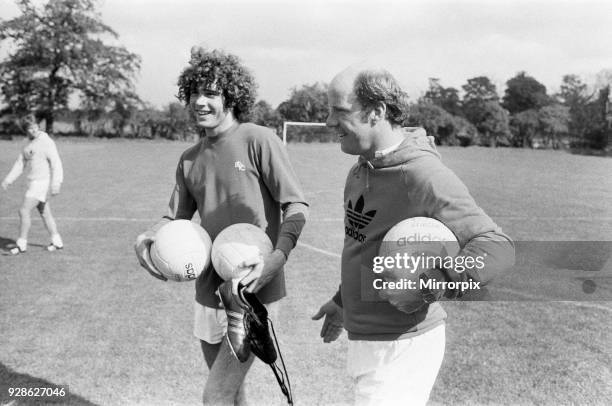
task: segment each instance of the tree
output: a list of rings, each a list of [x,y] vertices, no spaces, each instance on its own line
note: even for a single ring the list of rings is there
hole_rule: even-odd
[[[164,112],[150,106],[146,106],[142,109],[136,111],[132,119],[133,132],[135,137],[140,138],[145,138],[154,139],[159,137],[163,133],[162,128],[165,121],[165,116]]]
[[[588,105],[592,97],[588,94],[587,85],[576,75],[571,74],[563,76],[560,91],[556,96],[560,103],[569,109],[569,117],[568,130],[574,137],[581,138],[584,136],[585,128],[589,126],[590,116]]]
[[[528,147],[532,145],[532,140],[536,137],[540,124],[538,111],[534,109],[529,109],[513,114],[510,119],[510,128],[512,135],[512,146],[519,147]]]
[[[499,97],[497,94],[496,86],[490,81],[490,79],[484,76],[480,76],[474,78],[468,79],[467,84],[462,86],[465,93],[463,99],[464,104],[475,101],[481,102],[490,101],[498,101]]]
[[[55,114],[60,110],[68,108],[69,100],[72,95],[79,96],[83,110],[88,112],[91,119],[115,108],[116,104],[131,105],[140,104],[140,99],[134,92],[132,80],[140,67],[140,58],[123,47],[104,44],[103,37],[119,38],[117,33],[103,23],[95,9],[95,0],[51,0],[41,6],[34,6],[30,0],[16,0],[22,15],[11,20],[0,22],[0,41],[10,41],[15,51],[0,63],[1,91],[5,101],[18,116],[33,112],[41,119],[45,119],[47,131],[52,131]]]
[[[610,85],[605,84],[612,81],[612,73],[608,70],[604,70],[598,73],[593,93],[589,93],[587,85],[582,82],[577,75],[564,75],[560,92],[557,97],[561,103],[569,109],[569,118],[568,129],[573,139],[572,144],[580,148],[585,147],[597,149],[604,149],[607,145],[610,131]]]
[[[418,126],[422,127],[426,130],[427,134],[434,137],[437,144],[445,144],[448,138],[453,135],[452,116],[442,108],[428,101],[423,100],[415,105],[411,106],[407,121],[404,123],[408,126]]]
[[[293,87],[289,99],[281,103],[277,109],[282,118],[286,121],[311,122],[325,122],[328,114],[327,89],[327,84],[316,83],[311,85],[304,85],[298,89]]]
[[[596,74],[596,76],[594,85],[595,91],[599,91],[606,88],[607,87],[612,85],[612,69],[604,69],[600,71]]]
[[[507,87],[503,99],[502,105],[512,114],[531,109],[538,109],[550,103],[549,97],[546,93],[546,87],[535,79],[529,76],[524,71],[517,74],[517,75],[506,82]]]
[[[564,75],[562,79],[562,83],[560,87],[560,92],[556,96],[559,101],[564,105],[570,108],[578,104],[586,104],[589,98],[587,91],[587,85],[583,83],[577,75],[573,75]]]
[[[179,102],[172,102],[160,110],[151,106],[147,106],[141,110],[134,111],[127,124],[130,128],[129,132],[130,136],[153,139],[162,138],[173,140],[190,140],[203,135],[203,131],[195,123],[195,119],[192,111]]]
[[[480,116],[477,124],[475,124],[476,128],[483,136],[483,144],[495,147],[498,145],[504,145],[509,146],[511,137],[509,122],[509,112],[503,108],[498,101],[490,100],[483,103],[480,110]]]
[[[463,103],[463,111],[467,120],[473,124],[482,136],[481,142],[486,145],[497,146],[498,144],[509,145],[511,136],[509,124],[509,113],[500,104],[495,85],[486,76],[480,76],[474,78],[468,79],[467,84],[462,86],[464,92]]]
[[[278,106],[277,110],[282,121],[313,122],[325,122],[328,115],[327,84],[316,83],[311,85],[305,84],[300,88],[293,88],[290,95],[289,99],[283,102]],[[287,133],[287,141],[294,141],[303,142],[320,141],[327,142],[336,140],[337,136],[334,131],[327,128],[313,127],[290,127]]]
[[[491,102],[499,104],[499,98],[497,94],[496,87],[488,78],[483,76],[468,79],[467,84],[462,86],[464,93],[462,104],[465,117],[474,125],[478,128],[479,124],[485,115],[486,103]]]
[[[476,134],[476,130],[473,125],[463,118],[452,115],[440,107],[425,100],[421,100],[416,104],[411,106],[408,118],[404,124],[408,126],[420,126],[424,127],[428,135],[434,136],[437,144],[442,145],[469,145],[474,139]]]
[[[185,140],[190,138],[197,131],[194,118],[191,114],[191,110],[185,107],[182,103],[176,102],[172,102],[163,110],[166,117],[166,133],[163,137],[174,140]]]
[[[586,116],[590,118],[584,127],[582,139],[586,147],[596,149],[604,149],[608,144],[612,131],[608,122],[610,107],[610,84],[599,90],[597,97],[591,102],[586,105]]]
[[[458,141],[460,146],[468,146],[472,144],[476,141],[478,134],[477,130],[472,123],[463,117],[457,116],[453,116],[453,124],[455,128],[455,137]]]
[[[570,116],[568,107],[558,104],[553,104],[541,108],[539,112],[539,124],[540,130],[544,136],[547,145],[552,146],[553,149],[559,149],[559,135],[568,133]]]
[[[440,79],[434,78],[429,78],[429,88],[423,97],[424,100],[432,103],[442,108],[449,113],[453,115],[461,116],[462,112],[459,94],[457,89],[450,87],[445,89],[440,83]]]
[[[251,114],[251,119],[253,123],[260,125],[266,126],[275,129],[277,132],[282,125],[282,119],[279,113],[271,107],[269,103],[264,100],[259,100],[253,107]]]

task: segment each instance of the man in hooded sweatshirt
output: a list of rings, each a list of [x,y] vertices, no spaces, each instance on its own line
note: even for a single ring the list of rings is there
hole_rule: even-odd
[[[392,75],[381,68],[350,67],[337,75],[331,83],[328,91],[329,111],[327,125],[337,131],[343,153],[359,156],[358,161],[349,172],[344,190],[345,236],[341,264],[341,285],[334,297],[322,306],[313,319],[325,318],[321,332],[324,342],[332,342],[338,338],[343,328],[348,332],[347,370],[355,382],[355,405],[425,405],[443,360],[445,345],[445,312],[438,302],[440,298],[456,299],[465,292],[455,287],[464,282],[476,287],[485,285],[496,273],[508,268],[514,263],[514,247],[512,242],[475,202],[460,179],[441,162],[432,138],[427,136],[423,128],[402,127],[406,114],[406,96]],[[441,267],[429,269],[421,274],[420,279],[444,282],[439,289],[417,285],[417,290],[404,301],[393,301],[376,287],[372,265],[386,233],[398,222],[411,217],[428,217],[438,220],[454,233],[461,248],[458,256],[484,259],[485,267],[459,270]]]

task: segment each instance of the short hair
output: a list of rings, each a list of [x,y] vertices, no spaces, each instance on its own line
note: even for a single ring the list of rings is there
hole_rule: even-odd
[[[38,127],[38,122],[36,118],[33,114],[29,114],[21,119],[21,122],[22,128],[27,129],[34,126]]]
[[[249,70],[242,64],[238,57],[220,50],[209,51],[199,47],[193,47],[191,51],[191,58],[188,66],[181,73],[178,80],[178,99],[189,105],[191,96],[203,88],[210,88],[220,90],[224,99],[224,107],[232,110],[237,120],[243,122],[248,120],[253,106],[255,102],[257,85]]]
[[[359,73],[356,78],[354,84],[354,92],[358,101],[367,109],[374,108],[379,103],[384,103],[387,108],[386,118],[394,125],[402,125],[408,114],[408,96],[401,88],[396,80],[388,71],[382,69],[378,70],[366,70]]]

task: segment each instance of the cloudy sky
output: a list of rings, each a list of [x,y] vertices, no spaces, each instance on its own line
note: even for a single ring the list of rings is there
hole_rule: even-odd
[[[190,47],[195,44],[224,49],[240,56],[253,71],[259,83],[259,96],[275,106],[286,99],[292,87],[319,81],[328,83],[334,74],[348,65],[364,59],[377,60],[395,74],[413,99],[425,91],[430,77],[440,78],[443,85],[460,88],[468,78],[485,75],[498,85],[498,93],[502,93],[508,79],[523,70],[546,85],[549,93],[558,90],[563,74],[578,74],[588,81],[599,71],[612,68],[612,1],[533,0],[529,1],[476,1],[308,0],[297,1],[243,0],[101,0],[99,8],[103,20],[120,35],[120,43],[144,59],[137,86],[142,98],[160,107],[174,100],[176,77],[188,60]],[[18,15],[13,0],[0,0],[0,15],[5,19]]]

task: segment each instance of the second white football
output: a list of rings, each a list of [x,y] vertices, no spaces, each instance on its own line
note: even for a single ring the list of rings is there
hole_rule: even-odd
[[[244,261],[250,261],[256,258],[262,258],[273,251],[273,247],[272,243],[266,232],[253,224],[245,223],[238,223],[227,227],[218,234],[213,243],[212,247],[211,258],[213,266],[217,273],[222,279],[227,280],[245,275],[251,269],[243,267]]]

